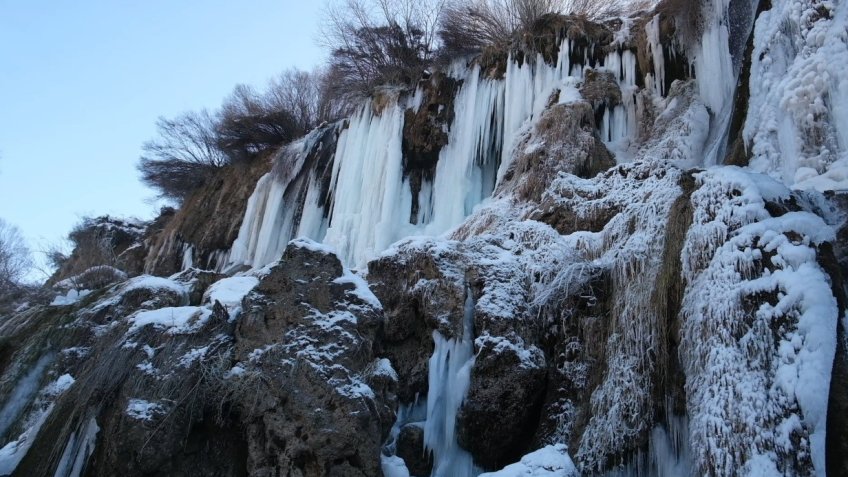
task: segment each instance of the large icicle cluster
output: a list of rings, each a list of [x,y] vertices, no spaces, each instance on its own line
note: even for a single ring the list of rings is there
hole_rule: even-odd
[[[804,211],[788,211],[783,215],[768,213],[767,204],[795,203],[789,191],[769,178],[733,168],[721,168],[698,174],[699,189],[692,195],[695,222],[688,232],[682,256],[684,277],[687,285],[682,316],[681,357],[685,369],[691,440],[699,473],[706,475],[813,475],[824,475],[824,436],[831,368],[836,346],[837,307],[828,276],[817,262],[817,245],[834,239],[834,232],[820,217]]]
[[[520,133],[536,120],[552,99],[556,100],[581,80],[585,64],[590,62],[587,49],[582,63],[570,63],[576,47],[566,38],[560,46],[557,62],[550,66],[539,53],[533,60],[508,58],[504,80],[488,79],[476,64],[459,61],[450,68],[449,75],[462,84],[454,100],[455,117],[450,127],[448,143],[440,152],[433,180],[422,184],[417,200],[420,206],[416,217],[411,217],[412,191],[402,166],[402,134],[405,110],[419,108],[423,92],[420,88],[410,98],[395,90],[381,92],[380,106],[368,104],[350,119],[338,136],[326,198],[321,183],[322,171],[306,171],[305,156],[313,152],[320,138],[317,131],[287,148],[276,161],[287,161],[287,174],[268,174],[261,179],[249,201],[241,228],[228,260],[230,268],[240,266],[261,267],[276,260],[290,239],[302,236],[333,245],[347,265],[360,267],[401,238],[414,235],[438,236],[461,223],[481,201],[487,198],[510,166]],[[604,110],[602,132],[608,141],[619,141],[634,136],[637,128],[636,59],[632,51],[622,50],[607,54],[605,68],[612,72],[624,91],[622,103]]]

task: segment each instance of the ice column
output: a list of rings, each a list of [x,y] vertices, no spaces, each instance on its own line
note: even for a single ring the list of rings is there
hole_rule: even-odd
[[[498,159],[495,155],[502,140],[502,123],[504,82],[481,78],[479,66],[474,65],[463,77],[463,84],[454,103],[455,118],[450,130],[448,144],[442,149],[436,168],[435,179],[431,188],[429,184],[423,185],[419,198],[422,212],[419,223],[426,223],[424,234],[438,235],[457,225],[470,214],[473,208],[490,194],[494,186],[494,175]]]
[[[432,477],[473,477],[480,472],[475,468],[471,455],[459,447],[456,437],[456,416],[469,388],[471,370],[474,363],[473,340],[474,301],[469,288],[466,294],[462,336],[447,340],[436,330],[433,334],[435,348],[429,363],[429,387],[427,401],[427,419],[424,426],[424,435],[425,447],[433,453],[434,460]]]

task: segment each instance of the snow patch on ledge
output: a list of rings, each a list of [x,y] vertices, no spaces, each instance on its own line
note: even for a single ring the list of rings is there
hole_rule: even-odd
[[[57,295],[54,299],[50,304],[50,306],[63,306],[72,305],[76,303],[83,298],[92,292],[89,290],[81,290],[71,289],[64,295]]]
[[[543,352],[537,347],[532,345],[528,348],[524,347],[523,344],[517,344],[502,336],[492,336],[487,334],[475,338],[475,348],[479,350],[490,346],[495,354],[499,354],[511,352],[519,359],[519,367],[527,369],[532,369],[543,368],[545,365],[545,358]]]
[[[378,299],[370,289],[366,281],[360,276],[345,268],[342,276],[334,280],[333,283],[340,284],[352,284],[355,288],[347,292],[353,295],[372,307],[376,310],[382,310],[382,305]]]
[[[153,420],[156,416],[165,414],[165,409],[161,404],[155,403],[140,399],[130,399],[126,409],[126,413],[129,417],[137,420],[148,421]]]
[[[212,311],[206,308],[191,306],[183,307],[168,307],[152,310],[147,310],[141,311],[130,317],[128,320],[132,325],[127,333],[133,333],[146,326],[151,325],[157,328],[166,330],[166,334],[173,334],[191,333],[203,326],[212,315]]]
[[[203,303],[213,304],[217,301],[227,309],[231,320],[237,318],[242,308],[242,302],[245,296],[259,284],[259,279],[254,276],[236,276],[222,279],[212,284],[204,294]]]
[[[577,477],[579,473],[567,452],[566,446],[562,444],[548,446],[526,455],[517,463],[509,465],[499,471],[482,474],[478,477]]]
[[[302,237],[290,241],[288,245],[292,245],[314,252],[332,255],[336,255],[336,251],[334,247],[330,245],[317,242],[308,238]]]

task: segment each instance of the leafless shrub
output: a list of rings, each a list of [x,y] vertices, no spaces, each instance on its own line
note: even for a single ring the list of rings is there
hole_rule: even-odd
[[[15,309],[19,302],[26,301],[27,297],[37,288],[25,283],[25,278],[32,266],[32,262],[30,252],[19,230],[14,226],[0,219],[0,315],[4,315]]]
[[[224,102],[218,116],[218,122],[215,127],[218,147],[233,161],[249,161],[268,149],[278,147],[302,135],[310,125],[310,118],[304,118],[305,123],[299,123],[294,113],[276,102],[287,100],[282,93],[290,93],[281,88],[274,90],[275,94],[266,96],[261,95],[247,85],[238,85],[233,92]],[[288,94],[289,99],[296,99],[293,94]],[[308,106],[305,106],[304,114],[308,114]]]
[[[55,270],[61,268],[70,258],[66,246],[62,243],[56,242],[48,244],[41,252],[44,255],[47,266]]]
[[[444,50],[450,55],[482,50],[485,46],[507,47],[517,33],[530,31],[537,20],[546,14],[562,12],[568,0],[455,0],[445,8],[439,28],[439,34],[442,40]]]
[[[68,237],[73,245],[75,258],[77,262],[77,267],[84,270],[95,266],[104,265],[111,266],[117,263],[117,259],[113,244],[113,237],[107,229],[100,227],[96,219],[85,218],[73,228]]]
[[[369,96],[377,86],[393,84],[398,85],[410,85],[415,83],[430,64],[436,50],[437,28],[444,0],[337,0],[326,9],[321,41],[331,52],[328,75],[331,87],[328,92],[334,98],[348,99]]]
[[[320,107],[321,82],[320,71],[308,72],[296,69],[289,69],[271,80],[267,91],[264,96],[265,102],[271,110],[288,111],[292,117],[298,130],[305,132],[310,130],[323,121],[328,119]]]
[[[180,202],[199,186],[216,170],[227,164],[227,157],[217,144],[214,118],[205,110],[186,113],[174,119],[160,118],[157,122],[158,137],[145,143],[142,147],[144,152],[138,165],[142,182],[158,191],[161,197]]]

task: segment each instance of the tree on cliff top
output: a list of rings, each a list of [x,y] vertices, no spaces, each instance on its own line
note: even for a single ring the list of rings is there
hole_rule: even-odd
[[[213,172],[227,164],[227,157],[218,146],[215,131],[215,121],[206,109],[199,112],[190,112],[173,119],[160,117],[157,123],[158,138],[145,143],[142,147],[144,152],[138,165],[142,182],[158,191],[161,197],[181,202],[189,193],[204,183]]]
[[[332,78],[332,96],[344,100],[353,100],[370,95],[375,87],[383,85],[410,85],[415,83],[431,62],[437,47],[437,26],[445,0],[340,0],[330,4],[325,13],[322,42],[331,52],[328,75]]]

